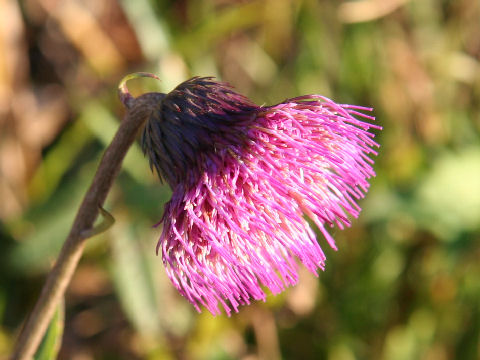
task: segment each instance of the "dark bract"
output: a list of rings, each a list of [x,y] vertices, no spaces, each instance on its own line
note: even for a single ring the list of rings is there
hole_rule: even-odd
[[[240,134],[236,134],[236,125],[252,118],[252,114],[258,107],[245,97],[233,91],[229,85],[215,81],[209,77],[201,78],[195,77],[179,85],[162,100],[158,108],[147,121],[141,140],[143,150],[149,156],[151,168],[155,167],[157,173],[169,183],[172,188],[187,177],[186,173],[198,167],[198,159],[204,154],[237,141],[241,141]]]

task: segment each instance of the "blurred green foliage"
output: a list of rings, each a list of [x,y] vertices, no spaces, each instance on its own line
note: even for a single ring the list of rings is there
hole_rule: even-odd
[[[48,360],[57,358],[61,345],[61,341],[63,333],[64,325],[64,303],[63,298],[60,304],[57,309],[54,315],[38,349],[35,354],[34,359],[37,360]]]
[[[0,356],[9,353],[22,322],[37,298],[43,281],[58,252],[103,151],[113,135],[124,110],[116,98],[116,84],[127,72],[150,71],[159,75],[163,82],[145,79],[129,83],[137,94],[147,91],[169,91],[180,82],[193,75],[217,75],[260,104],[272,104],[301,94],[320,93],[337,101],[375,107],[376,122],[385,128],[376,137],[381,146],[375,165],[377,176],[362,206],[363,212],[347,231],[332,230],[340,251],[327,250],[327,269],[317,278],[303,273],[299,285],[263,303],[252,304],[231,317],[199,314],[180,296],[166,278],[160,258],[155,256],[155,245],[161,229],[154,227],[171,192],[152,175],[138,145],[131,148],[105,207],[117,220],[109,231],[91,240],[66,296],[65,328],[59,359],[394,359],[478,359],[480,355],[480,9],[477,0],[386,0],[382,1],[284,0],[240,1],[228,0],[153,0],[92,2],[32,0],[11,2],[19,11],[0,12],[0,18],[16,15],[23,39],[18,40],[20,50],[2,42],[2,51],[17,51],[27,59],[20,81],[5,82],[17,96],[10,111],[1,123],[0,157],[11,159],[9,143],[25,144],[29,128],[40,122],[40,130],[48,128],[51,136],[38,148],[26,147],[24,153],[37,154],[19,187],[7,187],[13,196],[4,196],[0,218]],[[0,168],[6,184],[24,169],[14,161]],[[32,94],[40,105],[14,110],[24,93]],[[59,95],[64,109],[47,112]],[[9,126],[25,130],[16,134]],[[8,200],[18,195],[19,203]]]

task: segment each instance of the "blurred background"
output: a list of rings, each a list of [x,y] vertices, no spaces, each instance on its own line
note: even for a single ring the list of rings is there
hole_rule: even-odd
[[[367,198],[361,201],[363,212],[347,231],[332,231],[340,251],[333,252],[319,236],[328,258],[326,271],[317,278],[303,270],[300,283],[278,296],[269,295],[268,301],[245,307],[231,318],[198,313],[170,284],[154,249],[161,230],[152,227],[159,220],[171,190],[159,184],[137,144],[132,147],[105,206],[117,220],[112,229],[90,241],[65,298],[65,312],[57,317],[52,339],[60,337],[64,315],[65,325],[59,359],[317,359],[340,360],[367,359],[480,359],[480,2],[469,0],[276,0],[254,1],[212,0],[62,0],[0,0],[0,358],[9,354],[24,318],[30,312],[71,224],[82,197],[91,180],[102,153],[112,137],[125,111],[117,98],[116,87],[123,75],[136,71],[154,72],[163,80],[143,79],[128,83],[134,95],[149,91],[167,91],[193,75],[213,75],[227,82],[259,104],[274,104],[291,97],[312,93],[323,94],[339,102],[375,107],[376,122],[385,129],[376,136],[381,148],[375,166],[377,173]]]

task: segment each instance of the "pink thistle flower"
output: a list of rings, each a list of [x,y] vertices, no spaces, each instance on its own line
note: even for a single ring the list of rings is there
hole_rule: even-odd
[[[381,128],[355,118],[375,119],[360,112],[372,109],[358,106],[337,104],[323,96],[310,95],[289,99],[275,106],[258,106],[232,90],[230,86],[210,78],[193,78],[181,84],[164,98],[147,122],[142,138],[142,146],[159,175],[171,186],[173,193],[159,224],[163,224],[163,230],[156,249],[162,253],[167,274],[176,288],[200,311],[200,305],[205,306],[213,315],[221,313],[220,304],[230,316],[231,308],[237,312],[240,305],[266,299],[265,288],[276,294],[298,281],[298,259],[308,270],[317,275],[318,269],[324,269],[326,258],[304,214],[314,222],[332,249],[336,249],[334,240],[326,228],[336,225],[341,229],[350,225],[348,214],[356,218],[361,210],[356,201],[363,197],[369,186],[368,179],[375,175],[369,154],[377,155],[373,148],[378,146],[369,130]]]

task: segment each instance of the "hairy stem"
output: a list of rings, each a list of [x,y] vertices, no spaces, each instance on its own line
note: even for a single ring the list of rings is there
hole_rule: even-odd
[[[93,225],[112,185],[120,169],[122,161],[134,140],[140,128],[151,112],[157,108],[164,94],[158,93],[148,93],[136,98],[130,97],[128,102],[124,102],[128,110],[115,136],[102,158],[91,185],[84,197],[76,216],[69,234],[65,241],[55,264],[48,276],[39,298],[18,339],[12,356],[12,360],[23,360],[32,359],[46,331],[55,311],[67,288],[83,252],[85,241],[92,233]]]

